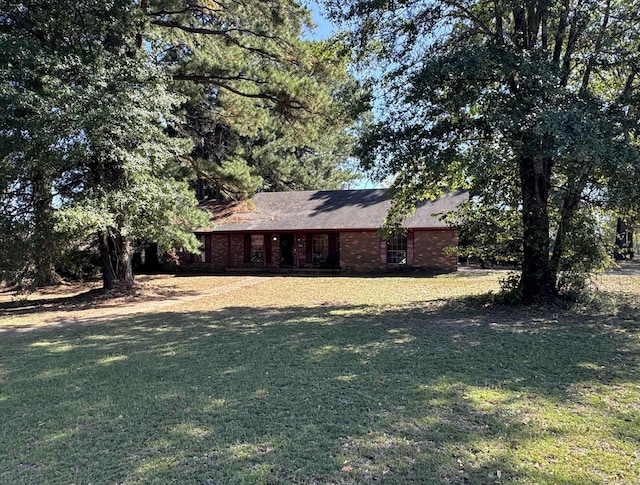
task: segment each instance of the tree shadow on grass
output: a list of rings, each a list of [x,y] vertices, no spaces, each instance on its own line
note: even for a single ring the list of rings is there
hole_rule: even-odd
[[[0,459],[0,482],[21,483],[90,483],[365,483],[382,480],[391,483],[600,483],[610,470],[587,461],[582,471],[570,463],[552,463],[574,446],[588,454],[622,454],[621,463],[632,456],[624,445],[632,434],[624,419],[634,419],[627,406],[600,418],[597,425],[605,428],[606,448],[571,441],[592,414],[599,416],[611,403],[595,403],[591,388],[613,388],[625,399],[633,398],[624,384],[639,380],[639,322],[614,317],[516,313],[498,309],[465,308],[413,308],[378,310],[365,306],[327,305],[313,308],[294,306],[277,309],[235,307],[213,312],[163,313],[125,318],[89,326],[60,328],[16,336],[0,341],[0,427],[5,450]],[[571,422],[574,412],[582,413],[585,422]]]
[[[168,298],[177,297],[181,298],[197,295],[201,292],[193,291],[177,291],[171,288],[161,288],[155,287],[150,291],[143,288],[122,290],[106,290],[102,288],[95,288],[72,295],[29,299],[19,298],[9,301],[0,302],[0,316],[15,316],[55,312],[66,312],[72,315],[73,312],[97,308],[115,308],[124,304],[163,301]]]

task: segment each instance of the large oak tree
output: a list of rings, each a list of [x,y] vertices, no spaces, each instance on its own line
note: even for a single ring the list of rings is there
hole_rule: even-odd
[[[385,175],[395,175],[396,213],[401,215],[418,200],[454,187],[468,187],[475,203],[492,206],[491,215],[519,213],[519,236],[522,246],[522,274],[519,287],[526,302],[555,298],[561,273],[572,268],[579,257],[571,246],[594,233],[584,227],[595,222],[590,208],[639,204],[640,168],[637,135],[640,100],[640,11],[633,2],[610,0],[328,0],[334,16],[352,31],[354,44],[360,48],[362,72],[376,88],[378,121],[360,143],[364,162]]]

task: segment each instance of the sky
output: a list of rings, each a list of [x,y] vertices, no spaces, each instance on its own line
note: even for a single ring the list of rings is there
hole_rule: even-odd
[[[318,40],[324,39],[330,36],[333,30],[333,27],[323,14],[321,6],[316,2],[311,0],[309,0],[305,3],[312,12],[314,21],[317,27],[316,27],[315,31],[310,33],[310,38]]]
[[[307,0],[305,4],[312,12],[316,28],[313,32],[309,32],[309,38],[315,40],[321,40],[329,37],[333,32],[334,28],[333,26],[323,13],[322,7],[315,1],[311,0]],[[353,189],[363,189],[380,188],[386,185],[384,184],[373,181],[363,173],[361,177],[350,184],[348,188]]]

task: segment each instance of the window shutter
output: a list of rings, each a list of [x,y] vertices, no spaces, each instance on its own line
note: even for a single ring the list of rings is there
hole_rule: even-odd
[[[383,264],[387,264],[387,241],[383,239],[380,239],[380,263]]]
[[[339,264],[338,241],[338,233],[329,233],[328,240],[328,262],[327,260],[329,266],[336,266]]]
[[[265,260],[267,265],[270,265],[272,261],[272,236],[270,233],[266,233],[264,237],[265,237],[264,244],[265,256]]]
[[[207,234],[206,236],[205,234],[205,243],[204,262],[209,264],[212,260],[212,236],[211,234]]]
[[[313,262],[313,246],[312,248],[313,242],[313,234],[308,233],[306,236],[306,263],[312,264]]]
[[[414,263],[414,231],[408,231],[407,236],[407,265],[413,265]]]

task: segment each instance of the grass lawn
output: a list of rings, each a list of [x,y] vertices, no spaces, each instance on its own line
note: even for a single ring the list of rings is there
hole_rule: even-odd
[[[72,299],[56,304],[0,304],[0,330],[33,327],[33,331],[0,333],[0,484],[143,484],[327,483],[560,484],[640,483],[640,276],[604,276],[598,284],[625,297],[616,311],[518,310],[447,300],[498,288],[496,274],[427,278],[268,278],[228,293],[211,294],[140,313],[53,327],[36,328],[57,318],[95,315]],[[198,291],[238,281],[218,276],[155,281],[155,287],[197,295]]]

